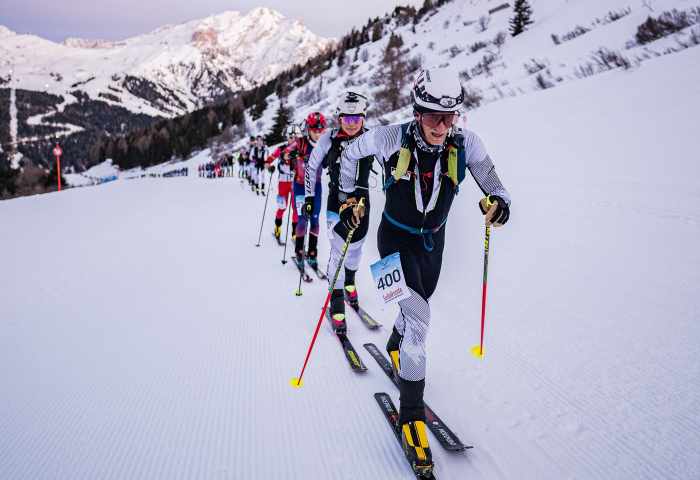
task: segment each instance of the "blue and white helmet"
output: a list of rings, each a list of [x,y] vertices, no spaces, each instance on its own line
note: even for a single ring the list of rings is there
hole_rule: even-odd
[[[367,96],[356,90],[347,90],[341,94],[337,104],[336,113],[337,116],[345,114],[350,115],[366,115],[369,104]]]
[[[455,112],[460,109],[464,100],[464,91],[457,74],[446,69],[424,69],[419,72],[413,87],[412,92],[414,110],[418,112]]]

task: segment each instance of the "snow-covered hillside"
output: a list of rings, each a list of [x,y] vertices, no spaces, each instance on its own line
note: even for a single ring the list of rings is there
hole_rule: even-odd
[[[512,38],[509,33],[509,21],[513,14],[511,2],[496,0],[453,0],[427,15],[416,25],[387,16],[382,39],[362,45],[355,51],[349,51],[340,66],[336,63],[321,76],[291,91],[286,102],[296,110],[296,121],[301,121],[308,112],[314,110],[332,113],[338,93],[348,87],[358,88],[373,96],[385,87],[386,74],[382,75],[380,63],[392,31],[403,39],[402,59],[410,65],[404,93],[407,99],[412,80],[420,67],[449,68],[459,73],[471,97],[480,97],[482,104],[557,86],[567,82],[581,80],[614,69],[635,69],[647,61],[700,43],[700,25],[691,26],[676,34],[641,46],[635,42],[636,28],[650,16],[659,16],[665,11],[693,12],[691,17],[700,23],[700,0],[531,0],[534,24],[523,34]],[[372,114],[384,122],[410,116],[410,105],[397,111],[388,111],[376,105]],[[270,129],[273,110],[259,127],[263,131]]]
[[[59,44],[31,35],[17,34],[4,27],[0,27],[0,80],[17,88],[63,95],[76,90],[84,92],[91,98],[122,106],[134,112],[165,116],[184,113],[227,93],[249,88],[273,77],[278,73],[319,53],[333,41],[314,34],[298,21],[283,17],[279,12],[266,8],[257,8],[244,15],[236,10],[178,25],[169,25],[147,34],[117,42],[106,42],[72,39]]]
[[[4,274],[0,278],[0,479],[103,478],[409,479],[413,477],[371,394],[385,390],[397,400],[395,389],[360,346],[365,342],[386,343],[395,309],[382,310],[372,290],[368,264],[378,257],[374,236],[383,195],[373,189],[373,219],[358,280],[362,303],[385,324],[379,332],[368,331],[352,316],[348,333],[370,369],[362,377],[350,372],[334,337],[323,328],[300,390],[287,383],[298,373],[326,291],[317,280],[296,298],[296,269],[279,264],[283,252],[271,239],[272,218],[269,210],[262,248],[255,248],[263,202],[233,179],[208,180],[193,178],[117,181],[100,188],[73,190],[0,202],[0,222],[11,233],[0,237]],[[468,349],[478,341],[483,233],[476,186],[465,182],[450,217],[442,277],[433,299],[426,399],[460,437],[476,447],[462,455],[447,454],[433,439],[437,478],[445,479],[654,479],[693,480],[700,477],[700,252],[700,201],[697,122],[700,49],[690,49],[645,63],[630,71],[617,71],[487,105],[469,115],[469,126],[481,135],[514,199],[510,223],[492,234],[485,360],[474,360]],[[329,253],[322,237],[320,258]]]

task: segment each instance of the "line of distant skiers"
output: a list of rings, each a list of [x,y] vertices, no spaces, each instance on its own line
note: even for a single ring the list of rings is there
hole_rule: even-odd
[[[238,153],[238,162],[239,166],[238,175],[241,180],[247,180],[251,187],[252,191],[260,195],[265,195],[265,170],[267,166],[266,161],[268,157],[269,150],[261,134],[257,136],[250,136],[249,145],[242,148]]]
[[[188,176],[189,174],[189,168],[187,167],[182,167],[184,168],[177,169],[163,173],[160,177],[173,177]]]
[[[233,154],[227,154],[218,160],[198,165],[198,177],[209,178],[234,177],[234,166],[235,162]]]

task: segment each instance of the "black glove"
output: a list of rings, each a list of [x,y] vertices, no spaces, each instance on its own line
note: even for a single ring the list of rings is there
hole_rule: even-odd
[[[365,213],[365,209],[364,202],[360,205],[355,197],[349,197],[343,205],[342,204],[339,211],[340,223],[349,230],[355,230],[360,224],[360,222]]]
[[[302,214],[306,217],[308,218],[312,216],[314,208],[314,198],[316,197],[310,196],[306,196],[305,199],[304,204],[302,208]]]
[[[272,175],[275,171],[275,166],[271,164],[268,166],[268,170]]]
[[[479,205],[482,214],[486,215],[486,222],[490,225],[501,226],[508,222],[510,213],[508,204],[502,197],[495,195],[490,195],[480,200]]]

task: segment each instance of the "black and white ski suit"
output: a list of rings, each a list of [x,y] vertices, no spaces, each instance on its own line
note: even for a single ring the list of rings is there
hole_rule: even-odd
[[[265,161],[268,156],[268,149],[265,145],[261,146],[256,145],[251,148],[250,153],[250,158],[252,163],[254,167],[253,176],[253,180],[256,185],[260,186],[264,184],[264,175]]]
[[[342,249],[349,232],[339,221],[339,209],[344,200],[340,199],[341,154],[345,148],[361,135],[350,138],[337,129],[333,129],[324,133],[319,139],[311,154],[306,166],[305,177],[305,193],[307,197],[314,195],[319,168],[327,168],[329,175],[329,191],[327,201],[326,220],[328,237],[331,244],[331,251],[327,271],[330,282],[338,266],[342,253]],[[355,271],[359,268],[364,240],[368,229],[370,208],[368,190],[368,180],[374,156],[359,158],[355,163],[353,178],[354,187],[353,192],[356,196],[365,198],[366,213],[355,232],[346,254],[344,265],[348,270]],[[345,269],[341,269],[336,284],[340,289],[345,281]]]
[[[399,302],[400,310],[394,326],[402,337],[400,348],[400,377],[411,382],[424,381],[426,370],[426,353],[425,344],[430,322],[429,299],[434,292],[440,275],[445,234],[445,225],[457,188],[447,174],[447,148],[427,145],[415,122],[403,126],[393,125],[374,128],[360,137],[346,148],[342,153],[341,191],[350,193],[354,191],[358,159],[374,155],[384,167],[385,178],[389,178],[396,167],[404,135],[412,136],[411,160],[406,175],[386,188],[386,202],[378,232],[378,249],[382,258],[399,251],[405,279],[411,293],[410,297]],[[484,194],[497,195],[510,203],[510,196],[499,180],[491,160],[480,138],[472,131],[455,129],[449,138],[462,143],[467,168]],[[409,233],[404,227],[425,230],[424,234]]]

